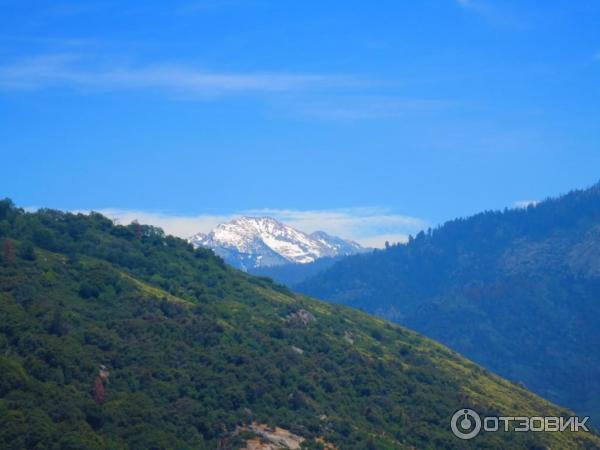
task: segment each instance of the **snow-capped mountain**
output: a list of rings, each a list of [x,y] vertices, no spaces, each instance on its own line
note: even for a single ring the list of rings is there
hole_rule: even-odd
[[[333,236],[321,231],[308,234],[286,225],[270,217],[241,217],[230,222],[219,225],[208,234],[199,233],[193,236],[188,240],[196,247],[202,246],[212,249],[228,263],[244,270],[293,263],[303,264],[312,262],[319,258],[349,255],[366,251],[358,243]]]

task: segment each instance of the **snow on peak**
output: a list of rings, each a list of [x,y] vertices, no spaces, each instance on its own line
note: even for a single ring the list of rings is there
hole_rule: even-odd
[[[284,224],[271,217],[250,217],[244,216],[219,225],[207,234],[199,233],[188,239],[196,247],[207,247],[212,249],[229,263],[237,267],[247,270],[254,267],[279,265],[289,263],[309,263],[323,257],[331,257],[354,254],[365,250],[359,244],[329,235],[321,231],[308,234]]]

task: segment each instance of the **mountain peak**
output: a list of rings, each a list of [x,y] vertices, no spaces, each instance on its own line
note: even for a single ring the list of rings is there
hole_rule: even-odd
[[[225,223],[220,224],[207,234],[199,233],[188,239],[194,246],[211,248],[231,265],[246,270],[258,267],[263,267],[294,263],[304,264],[314,262],[317,258],[343,256],[361,252],[366,250],[357,243],[330,235],[322,231],[317,231],[311,234],[305,233],[268,216],[259,217],[247,216],[242,216]]]

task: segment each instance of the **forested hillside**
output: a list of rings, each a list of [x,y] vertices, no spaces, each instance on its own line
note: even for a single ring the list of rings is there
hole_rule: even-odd
[[[209,250],[198,249],[153,227],[136,224],[117,226],[100,214],[76,215],[47,210],[28,214],[5,201],[0,203],[0,240],[2,247],[0,270],[0,447],[4,449],[137,449],[242,448],[266,426],[283,428],[306,448],[353,449],[461,448],[464,444],[449,433],[449,418],[459,407],[471,407],[484,414],[533,415],[568,414],[563,410],[477,366],[436,343],[407,330],[342,306],[329,305],[290,293],[285,288],[229,268]],[[599,448],[600,440],[590,433],[496,433],[480,435],[475,441],[478,448]]]
[[[418,235],[406,245],[393,246],[387,250],[348,258],[303,283],[299,290],[316,297],[357,307],[407,326],[434,338],[501,375],[524,384],[538,394],[600,420],[600,256],[600,183],[586,190],[578,191],[522,209],[485,212],[469,218],[451,221],[436,229]]]
[[[345,307],[329,305],[292,294],[284,288],[227,267],[210,250],[196,249],[184,241],[163,234],[159,229],[143,225],[117,226],[100,214],[76,215],[47,210],[27,214],[5,201],[0,204],[0,230],[3,248],[0,278],[0,448],[102,449],[242,448],[264,426],[284,428],[307,448],[371,449],[402,448],[460,448],[461,443],[449,432],[449,418],[458,407],[470,406],[483,413],[548,415],[566,412],[476,366],[438,344],[402,328]],[[482,448],[538,448],[542,445],[596,449],[600,442],[594,435],[498,433],[480,436],[474,441]]]

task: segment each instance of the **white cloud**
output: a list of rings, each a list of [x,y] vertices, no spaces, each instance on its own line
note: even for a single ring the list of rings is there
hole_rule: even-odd
[[[162,228],[166,233],[183,238],[187,238],[199,232],[207,232],[219,224],[233,219],[237,215],[198,215],[194,216],[174,215],[156,212],[151,212],[135,210],[111,209],[101,209],[96,211],[114,220],[120,224],[126,225],[136,220],[140,223],[153,225]],[[86,213],[89,211],[81,211]]]
[[[374,207],[364,207],[362,208],[354,208],[327,210],[308,210],[304,211],[280,209],[267,209],[246,211],[251,215],[264,215],[274,217],[287,224],[306,232],[321,230],[334,235],[354,240],[362,244],[381,247],[390,235],[406,237],[408,233],[413,233],[425,227],[426,223],[421,219],[409,216],[395,214],[384,208]]]
[[[384,234],[382,235],[374,236],[370,238],[365,238],[361,240],[361,244],[366,247],[381,248],[385,247],[385,242],[388,242],[389,244],[404,243],[408,242],[408,234]]]
[[[140,223],[154,225],[163,229],[166,233],[185,238],[189,237],[198,232],[208,232],[218,224],[229,221],[240,216],[269,216],[305,232],[324,231],[330,234],[357,241],[363,245],[373,247],[383,247],[385,242],[405,242],[409,234],[414,234],[427,226],[426,222],[418,218],[393,213],[384,208],[371,207],[325,210],[260,209],[242,211],[230,214],[185,216],[143,211],[116,209],[103,209],[97,211],[123,224],[128,224],[137,219]]]
[[[270,100],[270,104],[303,116],[323,120],[347,121],[395,118],[441,112],[457,106],[457,101],[431,98],[413,98],[396,95],[374,94],[376,88],[398,87],[398,82],[375,80],[353,75],[335,75],[308,73],[264,72],[227,72],[206,70],[190,65],[159,63],[140,65],[116,62],[119,58],[107,56],[94,58],[84,56],[71,52],[47,54],[0,66],[0,90],[35,90],[64,87],[81,92],[143,91],[163,95],[174,100],[202,100],[220,98],[224,96],[262,96]],[[80,45],[74,42],[71,46]]]
[[[8,88],[37,89],[55,85],[66,85],[83,89],[106,89],[111,90],[134,89],[153,89],[181,93],[212,96],[216,95],[267,92],[285,92],[320,87],[333,87],[355,82],[348,78],[314,74],[272,73],[233,73],[209,71],[187,66],[163,64],[145,66],[119,65],[111,64],[107,66],[97,65],[92,67],[76,54],[53,54],[41,56],[9,65],[0,66],[0,87]]]
[[[513,204],[514,207],[519,208],[526,208],[530,206],[535,206],[539,204],[539,200],[518,200],[520,201],[515,201]]]

